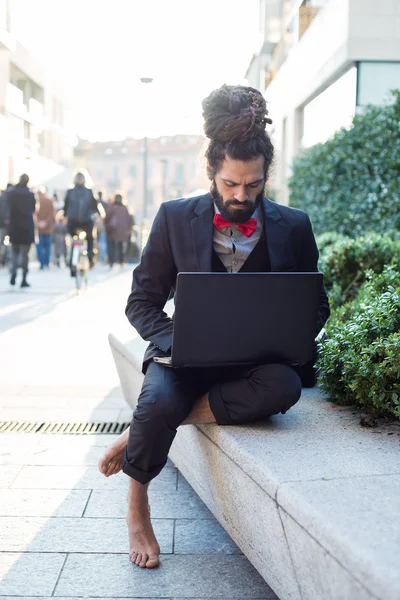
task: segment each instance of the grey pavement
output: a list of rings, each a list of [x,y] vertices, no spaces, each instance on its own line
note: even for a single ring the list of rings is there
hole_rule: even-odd
[[[98,458],[115,435],[75,435],[2,433],[0,439],[0,598],[118,598],[192,600],[264,600],[277,598],[170,461],[151,486],[149,495],[155,531],[161,546],[161,566],[153,571],[143,570],[129,563],[125,516],[128,477],[121,473],[106,480],[97,470]],[[130,421],[131,412],[123,399],[107,339],[108,331],[116,332],[121,340],[135,335],[123,313],[130,286],[131,267],[113,270],[98,265],[91,273],[89,289],[76,297],[73,281],[65,269],[40,272],[33,264],[30,275],[31,289],[10,288],[6,271],[0,269],[0,421]]]

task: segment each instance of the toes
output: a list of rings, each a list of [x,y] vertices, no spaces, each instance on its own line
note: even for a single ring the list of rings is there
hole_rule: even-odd
[[[143,568],[146,567],[146,564],[149,558],[149,555],[147,554],[143,554],[142,557],[142,559],[139,565],[139,566]]]
[[[142,554],[140,553],[138,553],[135,561],[134,561],[136,565],[139,565],[142,559]]]
[[[120,463],[117,461],[116,461],[113,466],[112,472],[110,474],[114,475],[121,471],[122,467],[121,463]]]
[[[130,555],[130,559],[132,563],[135,563],[136,561],[136,557],[137,559],[138,553],[136,552],[132,552],[131,550]]]
[[[101,457],[98,462],[98,467],[99,471],[103,474],[105,474],[106,469],[107,465],[106,460],[105,462],[104,457]]]
[[[159,559],[157,555],[150,555],[150,556],[146,564],[146,568],[153,568],[157,567],[159,563]]]

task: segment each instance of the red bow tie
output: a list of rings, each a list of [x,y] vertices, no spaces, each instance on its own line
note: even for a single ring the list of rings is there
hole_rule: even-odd
[[[214,215],[213,223],[217,230],[220,230],[230,226],[236,225],[241,232],[247,237],[250,237],[254,233],[257,228],[257,218],[251,218],[244,223],[232,223],[226,220],[218,213]]]

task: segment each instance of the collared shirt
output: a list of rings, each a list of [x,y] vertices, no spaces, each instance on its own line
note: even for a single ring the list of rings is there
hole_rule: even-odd
[[[235,224],[226,228],[219,230],[214,227],[213,242],[213,248],[228,272],[238,272],[244,264],[250,254],[257,244],[262,232],[263,226],[263,216],[259,206],[251,217],[257,218],[257,230],[249,237],[245,236],[238,228]],[[220,212],[214,202],[215,213],[221,214]]]

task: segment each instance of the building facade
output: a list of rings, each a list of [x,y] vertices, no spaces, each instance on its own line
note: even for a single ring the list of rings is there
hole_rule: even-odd
[[[269,116],[274,120],[270,130],[276,150],[276,158],[271,180],[271,195],[279,202],[287,204],[289,200],[287,184],[293,160],[302,149],[326,140],[342,127],[348,127],[356,113],[362,111],[367,104],[384,104],[389,98],[391,89],[400,88],[400,2],[395,0],[280,0],[260,0],[260,27],[263,41],[259,52],[253,56],[246,75],[248,83],[262,91],[268,103]]]
[[[0,188],[4,188],[7,182],[16,183],[23,172],[30,176],[30,185],[47,184],[52,192],[56,190],[63,172],[71,172],[73,160],[73,150],[76,140],[69,126],[63,92],[47,77],[44,69],[37,64],[27,49],[23,47],[13,35],[12,22],[12,3],[8,0],[0,0]]]
[[[206,175],[203,157],[206,141],[203,136],[177,135],[147,140],[147,197],[146,216],[149,220],[153,219],[160,205],[164,201],[186,196],[199,190],[209,190],[209,182]],[[102,190],[105,198],[109,199],[118,191],[122,191],[130,208],[134,214],[137,222],[141,222],[144,215],[144,168],[145,140],[127,139],[122,141],[90,143],[81,139],[75,150],[75,169],[86,169],[94,183],[93,192]]]

